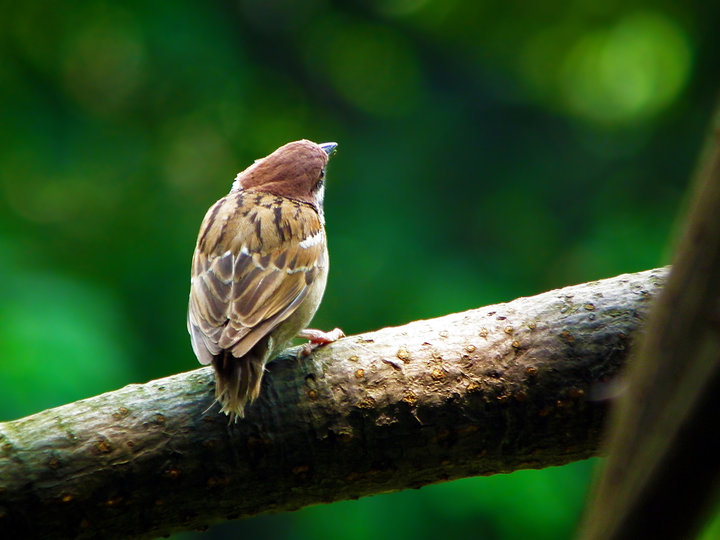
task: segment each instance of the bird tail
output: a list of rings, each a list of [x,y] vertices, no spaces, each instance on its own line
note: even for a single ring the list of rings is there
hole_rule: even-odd
[[[239,359],[235,357],[229,351],[222,351],[219,355],[215,356],[212,361],[216,376],[216,400],[220,403],[222,412],[229,416],[230,422],[236,422],[238,417],[243,418],[245,414],[245,407],[258,397],[260,390],[263,371],[263,363],[261,359],[257,358],[250,352]]]

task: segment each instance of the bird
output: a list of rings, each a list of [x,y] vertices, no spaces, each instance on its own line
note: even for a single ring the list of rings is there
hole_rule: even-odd
[[[337,328],[328,332],[306,328],[320,304],[326,286],[329,262],[323,207],[326,165],[338,146],[335,142],[317,144],[307,139],[286,143],[264,158],[259,159],[236,176],[229,193],[209,208],[202,222],[193,255],[187,324],[193,350],[199,362],[214,367],[216,401],[232,423],[244,417],[246,407],[259,396],[265,367],[295,336],[311,340],[304,350],[305,355],[316,347],[336,340],[345,335]]]

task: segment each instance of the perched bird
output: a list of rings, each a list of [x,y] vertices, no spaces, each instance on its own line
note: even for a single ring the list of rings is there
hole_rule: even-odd
[[[194,352],[201,364],[213,364],[216,378],[216,399],[231,421],[244,416],[245,407],[258,397],[265,365],[296,336],[309,339],[314,346],[336,340],[344,334],[338,329],[328,333],[315,330],[304,330],[319,306],[327,282],[328,258],[323,209],[324,184],[326,165],[338,144],[334,143],[316,144],[306,139],[285,144],[238,174],[228,195],[216,202],[207,212],[201,226],[192,261],[191,282],[187,323]]]

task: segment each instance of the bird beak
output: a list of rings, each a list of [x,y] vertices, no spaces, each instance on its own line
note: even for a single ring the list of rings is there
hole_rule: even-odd
[[[318,145],[325,151],[329,158],[331,156],[335,153],[336,147],[339,145],[335,142],[329,142],[325,143],[322,143]]]

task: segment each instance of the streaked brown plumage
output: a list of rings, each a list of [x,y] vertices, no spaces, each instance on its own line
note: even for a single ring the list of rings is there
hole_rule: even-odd
[[[194,352],[202,364],[212,364],[216,374],[216,397],[225,413],[233,419],[244,416],[244,407],[258,397],[265,364],[310,322],[321,300],[327,280],[328,258],[322,205],[323,201],[325,167],[336,143],[315,144],[307,139],[286,144],[237,175],[231,191],[209,209],[202,223],[193,258],[188,318],[188,326]],[[338,337],[339,330],[333,335],[309,331],[319,344]]]

